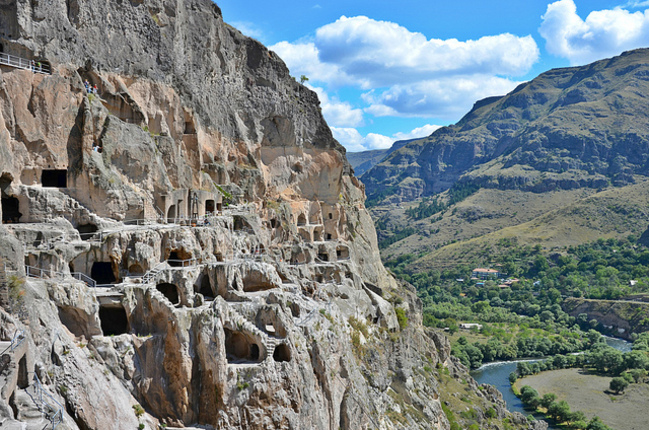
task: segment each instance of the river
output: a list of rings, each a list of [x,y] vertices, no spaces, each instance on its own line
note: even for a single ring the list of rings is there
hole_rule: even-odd
[[[537,359],[532,360],[521,360],[502,362],[488,363],[470,373],[478,383],[485,383],[493,385],[501,392],[509,410],[512,412],[519,412],[525,415],[531,415],[531,412],[524,409],[522,403],[518,397],[517,398],[511,389],[509,381],[509,374],[516,370],[517,363],[523,361],[531,362],[540,361]],[[606,343],[610,346],[623,352],[627,352],[631,350],[631,343],[622,339],[604,336]],[[548,429],[558,430],[560,428],[550,425]],[[535,415],[539,420],[544,417]]]

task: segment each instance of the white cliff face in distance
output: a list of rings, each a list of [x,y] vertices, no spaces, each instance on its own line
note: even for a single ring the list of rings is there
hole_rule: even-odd
[[[0,328],[0,423],[36,429],[45,420],[58,429],[114,429],[200,426],[223,429],[283,429],[450,428],[440,404],[437,376],[446,368],[457,378],[469,378],[465,369],[450,358],[447,338],[421,327],[420,304],[412,290],[398,285],[381,265],[373,224],[364,206],[364,191],[322,117],[316,95],[293,80],[283,62],[272,52],[223,22],[219,8],[208,0],[146,1],[57,0],[36,2],[7,0],[0,9],[0,190],[2,194]],[[479,392],[473,381],[471,387],[505,418],[503,403],[491,391]],[[516,416],[520,429],[528,424]]]

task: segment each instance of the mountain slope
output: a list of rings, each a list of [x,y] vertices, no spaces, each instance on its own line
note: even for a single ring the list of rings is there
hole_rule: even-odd
[[[640,49],[585,66],[552,70],[518,87],[505,97],[493,97],[477,102],[469,113],[456,124],[438,130],[429,137],[412,142],[387,157],[363,176],[368,199],[377,196],[386,189],[391,189],[390,201],[406,201],[444,191],[457,182],[469,182],[486,188],[517,189],[539,192],[553,189],[596,188],[634,183],[633,174],[647,175],[649,153],[649,49]]]
[[[388,155],[416,139],[411,139],[409,140],[403,140],[394,142],[390,148],[384,149],[366,151],[356,152],[347,152],[347,159],[354,170],[356,175],[360,177],[367,171],[377,164]]]

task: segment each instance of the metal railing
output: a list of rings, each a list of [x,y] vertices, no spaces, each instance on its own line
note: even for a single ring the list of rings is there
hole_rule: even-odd
[[[63,406],[54,397],[44,390],[40,380],[35,372],[34,374],[34,396],[28,393],[41,412],[45,414],[52,424],[52,430],[56,429],[63,421]]]
[[[55,278],[63,279],[68,276],[66,273],[43,269],[38,268],[31,266],[25,265],[25,276],[27,277],[43,279],[57,279]],[[86,283],[89,287],[93,288],[97,286],[96,282],[85,274],[78,272],[73,272],[69,274],[74,278]]]
[[[51,74],[51,69],[49,64],[45,63],[35,60],[29,60],[19,57],[7,54],[8,53],[0,53],[0,64],[25,70],[31,71],[35,73],[46,74]]]
[[[9,346],[4,350],[0,353],[0,357],[1,356],[7,352],[7,351],[12,352],[20,346],[26,339],[26,337],[23,330],[16,330],[12,339]]]

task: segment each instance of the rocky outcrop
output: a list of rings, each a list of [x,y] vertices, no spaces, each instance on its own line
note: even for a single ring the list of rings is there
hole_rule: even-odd
[[[567,313],[576,317],[581,314],[585,314],[589,321],[595,319],[601,326],[597,329],[614,336],[631,340],[634,333],[638,334],[643,332],[649,330],[649,304],[637,301],[621,300],[602,300],[573,298],[569,298],[564,301],[562,306]]]
[[[406,201],[441,192],[457,184],[470,183],[481,187],[542,192],[558,189],[601,188],[609,185],[620,186],[634,183],[633,174],[646,176],[649,150],[647,99],[649,69],[647,63],[648,49],[640,49],[585,66],[552,70],[542,74],[530,82],[522,84],[504,97],[493,97],[477,102],[469,113],[456,124],[436,131],[429,137],[414,141],[394,152],[363,176],[369,198],[388,197],[394,201]]]
[[[277,55],[223,22],[218,6],[207,0],[133,2],[75,1],[31,2],[7,1],[0,13],[0,42],[4,51],[51,67],[51,74],[0,66],[0,190],[2,194],[0,256],[3,269],[0,338],[7,342],[21,332],[25,350],[12,350],[3,361],[6,369],[23,369],[29,377],[26,383],[8,383],[0,399],[1,424],[36,426],[24,418],[46,419],[62,429],[181,427],[263,429],[449,428],[441,408],[437,378],[447,368],[459,379],[469,377],[451,358],[448,339],[421,326],[420,304],[413,291],[398,285],[380,263],[373,224],[364,206],[364,192],[321,115],[315,93],[296,83]],[[96,95],[86,92],[84,81],[98,88]],[[6,380],[20,380],[11,370]]]

